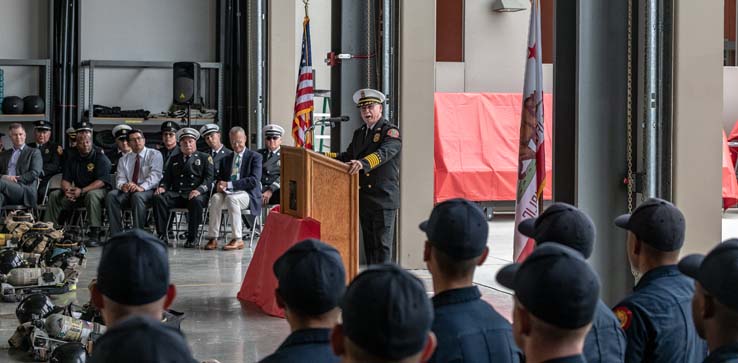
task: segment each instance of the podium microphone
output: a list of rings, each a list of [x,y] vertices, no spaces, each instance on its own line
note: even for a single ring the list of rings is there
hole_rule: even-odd
[[[350,117],[345,115],[343,116],[333,117],[320,120],[321,121],[333,123],[338,122],[348,122],[350,119]]]

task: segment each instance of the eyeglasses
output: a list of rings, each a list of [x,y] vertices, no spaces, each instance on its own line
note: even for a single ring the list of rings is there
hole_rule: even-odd
[[[141,137],[130,137],[126,140],[130,142],[133,141],[140,141],[144,139]]]
[[[276,140],[280,138],[279,136],[268,136],[264,138],[267,140]]]

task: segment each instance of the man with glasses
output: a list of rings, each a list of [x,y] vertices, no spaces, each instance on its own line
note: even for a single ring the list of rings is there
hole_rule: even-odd
[[[281,126],[274,124],[269,124],[264,127],[265,141],[266,148],[258,150],[258,153],[262,155],[263,162],[262,165],[262,175],[261,179],[262,189],[262,204],[266,205],[270,204],[275,205],[280,203],[280,154],[282,139],[285,130]]]
[[[115,189],[108,193],[105,200],[110,226],[111,236],[122,230],[122,222],[121,209],[123,205],[131,207],[133,228],[143,229],[146,224],[147,207],[153,197],[154,189],[158,186],[163,174],[163,161],[161,153],[149,148],[145,147],[145,140],[143,132],[137,128],[128,132],[127,141],[130,146],[131,152],[123,156],[118,163],[115,184]]]
[[[352,96],[360,110],[364,125],[355,131],[351,142],[345,152],[339,154],[329,153],[328,155],[346,163],[350,174],[359,174],[360,187],[359,196],[360,217],[367,265],[391,262],[395,220],[399,203],[399,171],[400,153],[402,144],[399,129],[387,120],[382,118],[383,104],[385,100],[385,95],[374,89],[361,89]]]

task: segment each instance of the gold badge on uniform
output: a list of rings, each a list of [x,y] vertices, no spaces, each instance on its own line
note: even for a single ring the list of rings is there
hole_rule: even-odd
[[[94,163],[88,163],[87,166],[87,170],[88,172],[92,172],[93,171],[95,167]]]
[[[208,156],[208,161],[212,166],[214,163],[212,157],[213,156]]]
[[[201,161],[198,157],[197,160],[196,158],[194,164],[195,166],[199,166],[201,165]]]
[[[620,322],[621,328],[626,331],[630,325],[632,318],[632,312],[628,308],[623,306],[619,306],[614,309],[613,312]]]
[[[379,142],[381,136],[380,133],[376,133],[373,138],[373,142]]]
[[[44,153],[47,154],[49,154],[49,149],[47,149],[49,148],[45,149]]]

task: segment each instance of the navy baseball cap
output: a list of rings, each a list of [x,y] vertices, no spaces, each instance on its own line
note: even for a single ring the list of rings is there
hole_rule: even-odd
[[[334,247],[315,239],[307,239],[296,244],[286,251],[273,265],[273,270],[279,284],[278,292],[289,308],[303,314],[310,315],[320,315],[338,306],[346,288],[346,275],[340,254]]]
[[[548,242],[556,242],[572,248],[580,252],[585,258],[589,258],[592,253],[595,237],[595,228],[593,222],[585,213],[573,206],[568,204],[559,202],[551,205],[538,217],[524,220],[518,225],[518,231],[522,234],[535,240],[537,244]]]
[[[177,330],[151,318],[143,316],[133,316],[125,319],[110,329],[96,341],[89,361],[93,363],[100,362],[110,363],[125,362],[196,362],[182,333]]]
[[[516,298],[531,314],[545,322],[563,329],[575,329],[580,328],[592,322],[597,304],[599,300],[600,283],[597,275],[579,252],[563,245],[555,243],[547,243],[536,248],[523,263],[517,263],[506,266],[498,272],[496,279],[502,285],[515,291]]]
[[[379,264],[370,266],[353,280],[347,289],[341,305],[344,335],[348,337],[351,341],[371,355],[382,359],[399,360],[418,353],[424,348],[433,319],[433,309],[422,282],[410,273],[393,264]]]
[[[480,256],[483,252],[487,245],[488,229],[488,224],[484,213],[479,206],[472,202],[461,198],[456,198],[439,203],[434,207],[428,220],[421,223],[418,227],[426,233],[429,242],[447,255],[456,259],[465,260]]]
[[[706,291],[724,305],[733,310],[738,311],[738,239],[730,239],[721,243],[709,252],[706,256],[697,254],[689,255],[683,258],[678,265],[679,270],[684,274],[698,281]]]
[[[643,241],[652,247],[660,251],[667,252],[678,250],[683,246],[685,235],[685,218],[681,211],[671,203],[665,200],[657,198],[649,198],[635,209],[632,214],[627,214],[617,217],[614,222],[616,226],[630,231],[635,234],[638,239]]]
[[[151,234],[139,229],[134,229],[116,234],[105,243],[99,263],[97,281],[97,286],[101,293],[119,304],[136,306],[151,303],[165,296],[168,290],[169,282],[169,267],[167,251],[167,245],[162,241]]]

